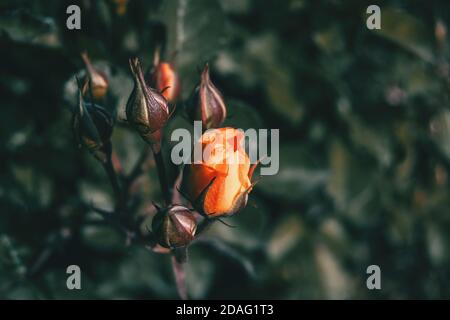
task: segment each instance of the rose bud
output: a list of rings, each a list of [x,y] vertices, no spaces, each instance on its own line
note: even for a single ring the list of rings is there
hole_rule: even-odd
[[[134,88],[128,100],[126,107],[126,112],[127,120],[138,132],[145,141],[150,144],[155,152],[159,152],[162,133],[162,131],[170,115],[167,100],[158,92],[147,85],[138,59],[136,58],[130,60],[130,65],[131,71],[134,77]]]
[[[254,170],[254,166],[250,166],[250,160],[244,148],[243,143],[244,136],[243,132],[233,128],[221,128],[207,131],[203,134],[200,140],[203,156],[203,160],[197,164],[196,162],[185,166],[183,173],[182,192],[192,201],[195,208],[196,203],[200,202],[200,208],[196,208],[201,213],[211,217],[216,217],[234,214],[246,205],[249,193],[252,188],[251,178]]]
[[[75,136],[79,144],[84,146],[99,160],[104,163],[106,162],[111,153],[111,144],[110,140],[113,128],[113,119],[109,112],[102,107],[98,105],[84,102],[82,98],[82,94],[79,90],[79,103],[73,115],[72,126]]]
[[[222,96],[218,89],[215,87],[210,78],[208,64],[206,64],[202,72],[200,83],[194,91],[189,103],[193,109],[191,112],[194,120],[201,120],[204,127],[208,129],[220,127],[226,117],[227,112],[225,104]]]
[[[178,76],[173,67],[171,63],[167,62],[160,62],[160,56],[158,48],[155,53],[153,65],[151,72],[149,81],[151,86],[155,88],[165,97],[167,101],[172,102],[176,100],[180,91],[180,85]]]
[[[88,96],[90,93],[94,99],[98,100],[102,99],[106,95],[109,83],[108,82],[106,75],[102,72],[94,68],[86,52],[82,52],[81,56],[85,64],[87,75],[84,80],[84,83],[82,88],[83,96]]]
[[[190,210],[183,206],[177,205],[173,205],[158,212],[153,219],[152,224],[152,230],[157,239],[156,239],[161,246],[172,249],[188,245],[194,238],[197,226],[195,218]]]

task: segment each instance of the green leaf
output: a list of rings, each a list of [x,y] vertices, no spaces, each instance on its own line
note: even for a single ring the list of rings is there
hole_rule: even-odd
[[[350,129],[350,136],[352,141],[355,145],[368,151],[372,156],[376,158],[381,166],[386,167],[391,165],[394,157],[393,152],[393,148],[391,144],[391,137],[389,134],[389,130],[386,126],[373,124],[369,125],[350,112],[346,113],[343,113],[343,117],[347,123]]]
[[[248,105],[244,102],[237,100],[226,100],[227,112],[227,118],[224,123],[223,127],[231,126],[232,127],[245,130],[251,128],[255,128],[255,129],[263,127],[263,121],[260,115],[257,110]]]
[[[283,49],[283,43],[272,33],[267,33],[248,41],[244,58],[237,57],[239,64],[249,63],[252,75],[257,76],[263,81],[264,87],[270,107],[292,125],[297,125],[302,121],[305,111],[305,106],[303,101],[299,97],[302,93],[298,93],[294,84],[297,86],[292,70],[287,66],[285,61],[281,59],[279,54]]]
[[[427,62],[431,62],[435,59],[432,50],[433,46],[429,39],[434,39],[432,32],[432,30],[426,28],[426,26],[419,20],[413,16],[403,11],[388,7],[381,10],[381,29],[374,29],[375,34],[394,42],[406,50],[418,56]]]
[[[153,294],[166,299],[173,297],[173,286],[172,271],[169,263],[170,259],[168,255],[154,254],[140,247],[128,247],[126,259],[123,259],[119,265],[115,266],[112,271],[108,265],[104,265],[104,276],[101,283],[98,287],[97,292],[102,299],[110,299],[116,297],[129,297],[138,296],[144,292]]]
[[[320,242],[315,245],[315,261],[317,265],[317,269],[321,276],[320,278],[322,287],[326,298],[329,299],[349,299],[354,293],[354,286],[349,275],[344,268],[342,263],[337,255],[325,244]]]
[[[431,130],[431,135],[433,140],[444,155],[450,160],[450,138],[449,140],[450,134],[450,111],[445,110],[441,112],[436,116],[433,119],[430,126]]]
[[[190,298],[197,299],[204,299],[213,282],[216,275],[216,271],[217,267],[213,264],[216,264],[206,255],[204,250],[197,246],[190,247],[188,263],[184,264],[186,275],[186,283],[188,290],[188,294]]]
[[[376,191],[377,173],[376,168],[370,166],[371,162],[368,163],[354,155],[343,143],[337,140],[333,142],[329,153],[330,177],[327,184],[327,192],[333,198],[335,206],[338,210],[357,223],[365,224],[370,223],[368,215],[371,210],[376,210],[379,203],[375,202]]]
[[[92,226],[86,226],[83,228],[81,233],[85,244],[98,250],[108,252],[121,252],[125,247],[125,241],[123,236],[114,229],[106,222],[104,222],[104,225]]]
[[[270,259],[274,261],[280,261],[286,256],[297,246],[304,235],[304,226],[303,222],[300,217],[297,213],[291,213],[289,214],[283,214],[284,217],[278,225],[274,226],[273,232],[270,238],[267,242],[267,252]]]
[[[258,188],[268,195],[278,199],[279,198],[296,201],[300,200],[319,188],[324,187],[328,180],[329,174],[328,170],[320,167],[311,157],[307,151],[296,145],[288,145],[280,146],[280,158],[279,171],[276,175],[270,176],[262,176],[261,180],[257,185]]]
[[[0,14],[0,34],[4,32],[14,41],[23,42],[28,42],[50,46],[59,46],[60,42],[57,36],[57,30],[55,22],[53,18],[34,15],[26,10],[21,9],[19,10],[11,11]]]
[[[180,74],[182,84],[187,89],[182,91],[186,94],[189,94],[191,89],[195,86],[199,77],[197,68],[202,66],[206,62],[214,57],[218,49],[222,46],[225,41],[225,17],[221,7],[216,0],[171,0],[165,2],[161,9],[161,19],[166,24],[168,37],[167,42],[167,56],[175,55],[176,59],[176,66]]]
[[[267,209],[262,202],[260,202],[256,196],[250,193],[247,206],[242,210],[230,217],[225,217],[221,220],[234,227],[230,227],[220,222],[216,222],[209,228],[205,232],[205,234],[226,242],[231,245],[248,250],[260,249],[263,245],[270,225],[268,223],[268,213]]]

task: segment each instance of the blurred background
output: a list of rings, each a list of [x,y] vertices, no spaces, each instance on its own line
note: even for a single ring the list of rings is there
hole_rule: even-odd
[[[169,256],[148,251],[144,246],[127,246],[124,237],[108,225],[100,222],[87,203],[110,209],[113,201],[108,178],[97,161],[84,149],[79,149],[71,131],[71,109],[77,96],[74,76],[85,68],[79,54],[86,49],[94,65],[107,74],[110,85],[106,107],[117,116],[112,142],[126,172],[130,171],[144,146],[142,139],[125,125],[124,107],[133,86],[127,59],[138,55],[146,67],[151,66],[154,49],[161,45],[164,59],[173,61],[181,77],[182,93],[177,112],[166,129],[165,139],[177,127],[191,128],[183,113],[183,99],[187,98],[198,80],[198,69],[209,60],[212,80],[223,94],[230,114],[226,124],[240,128],[280,128],[280,171],[276,176],[264,176],[251,194],[248,206],[234,217],[226,220],[234,229],[217,222],[201,240],[191,246],[187,268],[187,287],[191,298],[370,299],[450,298],[450,220],[449,173],[450,167],[449,52],[447,30],[450,14],[449,1],[376,1],[381,8],[381,30],[366,29],[366,9],[373,1],[349,0],[306,1],[206,0],[145,1],[141,0],[47,1],[1,0],[0,13],[0,297],[16,299],[158,299],[177,298]],[[147,171],[133,186],[138,203],[135,214],[144,216],[149,226],[154,212],[151,201],[162,201],[155,169],[150,160]],[[66,289],[66,267],[72,264],[81,266],[82,290]],[[77,3],[81,9],[81,30],[66,30],[66,7]],[[373,263],[381,267],[381,290],[366,289],[366,268]],[[168,172],[173,181],[178,171],[173,165]],[[170,153],[170,144],[167,140],[163,152]]]

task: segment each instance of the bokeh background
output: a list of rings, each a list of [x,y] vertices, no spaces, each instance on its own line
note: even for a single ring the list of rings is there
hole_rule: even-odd
[[[364,299],[450,298],[450,214],[449,179],[450,161],[449,58],[447,28],[450,16],[449,1],[377,1],[382,13],[382,30],[366,29],[366,6],[375,3],[360,0],[282,1],[269,0],[73,1],[37,1],[1,0],[0,11],[0,297],[34,299],[164,299],[177,297],[169,257],[148,251],[144,246],[127,246],[122,234],[101,221],[87,204],[110,209],[113,199],[107,177],[98,162],[85,150],[78,148],[70,130],[71,109],[75,96],[75,77],[84,67],[79,53],[86,49],[95,65],[109,76],[111,93],[105,106],[117,115],[112,141],[126,172],[130,171],[145,144],[124,122],[123,110],[132,87],[127,58],[138,56],[150,67],[155,47],[161,45],[165,59],[173,60],[182,78],[182,97],[187,98],[198,80],[198,69],[209,60],[212,80],[223,93],[230,114],[227,124],[242,128],[280,128],[280,172],[275,176],[264,176],[251,194],[249,206],[227,222],[236,228],[217,223],[208,231],[205,238],[191,246],[187,270],[188,288],[191,298]],[[137,201],[136,214],[146,216],[148,226],[155,211],[150,202],[162,200],[154,166],[150,161],[147,171],[134,186]],[[66,6],[79,3],[82,11],[82,30],[66,30]],[[82,290],[66,290],[66,267],[72,263],[82,267]],[[366,289],[366,268],[373,263],[381,267],[382,291]],[[166,130],[166,140],[173,128],[191,126],[183,115],[183,101]],[[177,168],[170,167],[171,180],[176,178]],[[167,141],[164,149],[167,155],[171,144]]]

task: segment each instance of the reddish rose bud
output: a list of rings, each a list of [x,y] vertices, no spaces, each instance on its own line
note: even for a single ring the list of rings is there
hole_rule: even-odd
[[[79,144],[87,148],[96,158],[102,162],[106,162],[111,153],[111,144],[110,140],[113,128],[113,119],[109,112],[102,107],[98,105],[84,102],[82,98],[82,94],[79,90],[79,103],[73,115],[72,126],[75,136]]]
[[[91,93],[93,98],[97,100],[102,99],[106,95],[109,84],[106,75],[102,72],[94,68],[86,52],[83,52],[81,55],[83,60],[85,64],[87,74],[84,80],[82,90],[83,96],[89,96]]]
[[[171,63],[165,62],[160,62],[160,56],[158,48],[155,53],[153,69],[152,69],[150,77],[150,85],[158,90],[165,97],[167,101],[171,102],[175,101],[179,94],[180,90],[180,85],[178,76],[176,72]]]
[[[170,115],[167,100],[158,92],[147,85],[138,59],[136,58],[130,60],[130,65],[131,71],[134,77],[134,88],[128,100],[126,108],[127,121],[134,127],[145,141],[150,144],[155,152],[159,152],[162,134],[162,131]]]
[[[173,205],[157,213],[152,222],[152,230],[157,239],[158,243],[163,247],[172,249],[187,246],[194,238],[197,226],[195,218],[190,210],[183,206],[177,205]]]
[[[202,72],[200,84],[195,90],[193,95],[191,98],[191,107],[193,108],[192,112],[194,120],[201,120],[204,127],[208,129],[220,127],[226,117],[227,112],[225,104],[222,96],[218,89],[215,87],[210,78],[208,64],[206,64]]]

